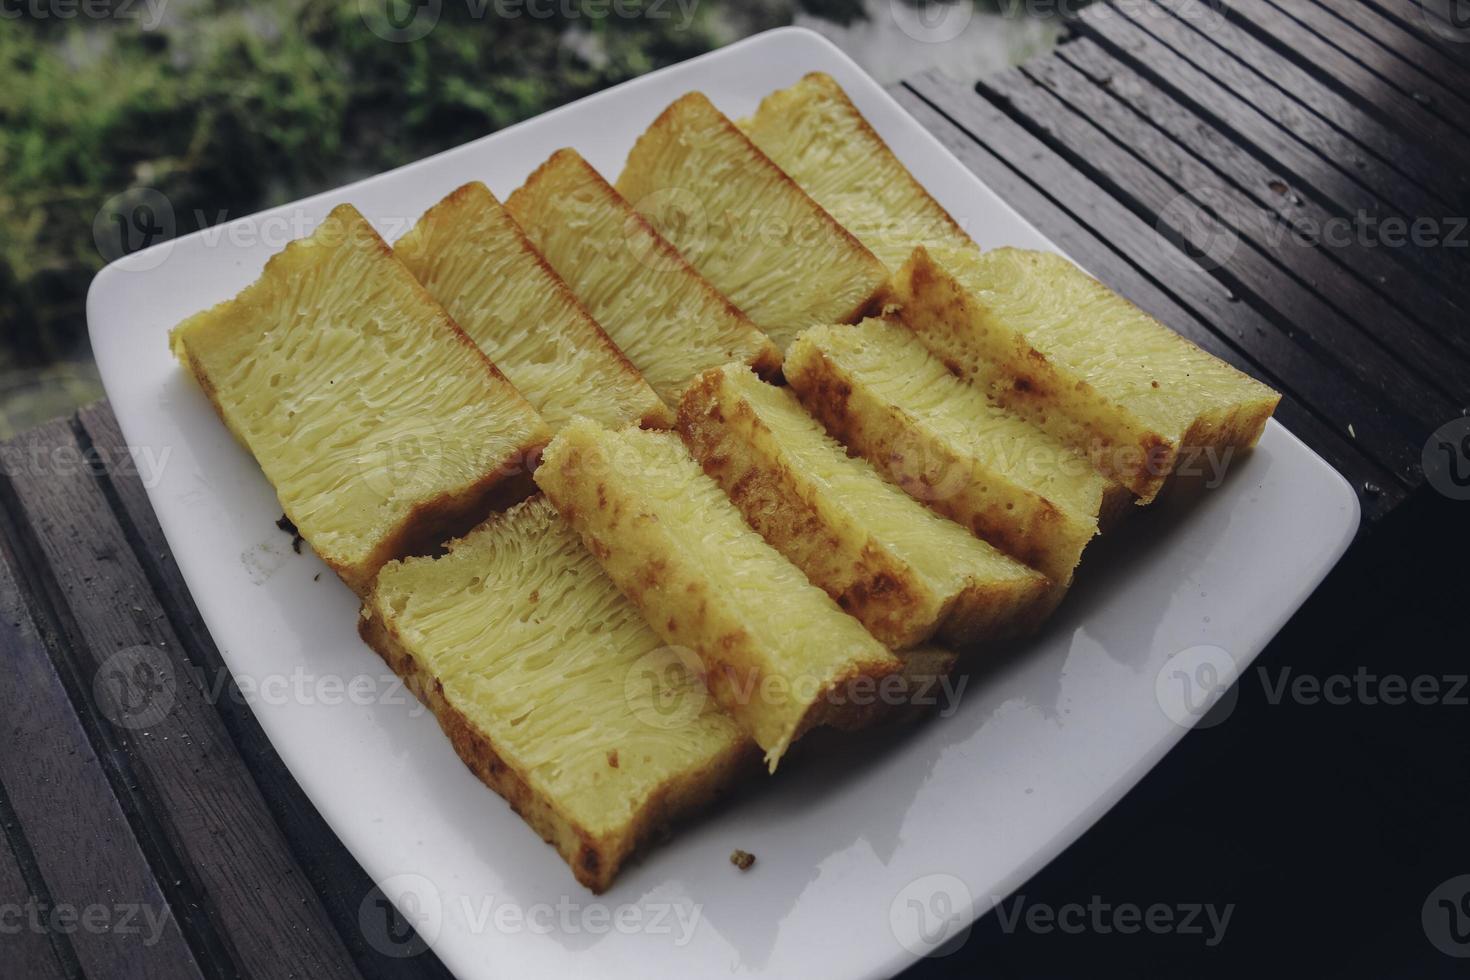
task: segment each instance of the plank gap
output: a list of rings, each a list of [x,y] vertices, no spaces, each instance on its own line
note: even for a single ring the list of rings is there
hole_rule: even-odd
[[[1222,11],[1225,16],[1276,50],[1281,57],[1290,61],[1407,135],[1412,140],[1425,142],[1462,160],[1470,159],[1470,140],[1391,83],[1385,87],[1383,76],[1341,48],[1337,42],[1323,37],[1295,16],[1287,13],[1267,0],[1224,0]]]
[[[80,978],[84,976],[80,962],[69,936],[57,930],[46,929],[43,944],[53,957],[47,960],[42,952],[38,963],[35,937],[7,940],[6,958],[13,969],[17,961],[26,969],[25,980],[49,980],[53,977]],[[12,806],[4,785],[0,781],[0,848],[7,848],[28,898],[37,902],[41,908],[54,908],[55,903],[18,816]],[[6,862],[6,856],[0,853],[0,862]]]
[[[1277,57],[1250,33],[1228,21],[1219,21],[1218,28],[1242,47],[1241,55],[1253,59],[1248,65],[1175,13],[1187,0],[1159,0],[1144,8],[1091,6],[1078,23],[1088,38],[1114,58],[1166,93],[1181,106],[1225,135],[1263,166],[1281,173],[1308,198],[1329,212],[1355,220],[1360,216],[1453,213],[1451,205],[1407,176],[1382,164],[1376,154],[1349,136],[1332,120],[1320,114],[1326,107],[1315,97],[1311,106],[1301,102],[1265,76],[1259,58],[1269,55],[1273,62],[1299,70]],[[1426,278],[1427,286],[1453,299],[1458,309],[1470,308],[1470,281],[1466,283],[1461,262],[1441,249],[1388,249],[1392,260]],[[1355,113],[1361,112],[1332,93],[1333,103]],[[1317,85],[1303,74],[1303,87],[1322,94]],[[1252,89],[1247,95],[1240,72],[1248,74]],[[1383,195],[1392,194],[1398,202],[1392,206]],[[1392,141],[1402,147],[1403,139],[1395,134]]]
[[[149,797],[125,742],[117,736],[115,726],[102,717],[91,698],[85,672],[71,653],[81,641],[81,635],[33,528],[29,527],[11,472],[0,472],[0,533],[14,568],[28,570],[28,575],[16,577],[21,600],[29,610],[67,696],[127,822],[130,827],[198,967],[206,977],[235,977],[239,973],[222,938],[209,920],[200,896],[192,887],[187,867],[172,846],[162,825],[153,814],[157,802]],[[41,440],[59,428],[69,435],[70,428],[64,420],[35,431]]]
[[[1073,64],[1069,56],[1050,56],[1023,64],[1019,70],[1037,89],[1049,94],[1085,127],[1090,123],[1100,137],[1116,146],[1139,166],[1210,210],[1211,215],[1243,241],[1251,242],[1262,259],[1286,273],[1306,293],[1340,316],[1342,325],[1357,333],[1365,350],[1378,350],[1439,389],[1449,403],[1470,400],[1470,357],[1407,314],[1404,305],[1357,271],[1346,257],[1358,257],[1358,249],[1338,250],[1305,244],[1292,235],[1292,224],[1263,199],[1267,177],[1260,180],[1260,192],[1237,183],[1222,168],[1227,153],[1199,153],[1179,140],[1160,118],[1145,114],[1119,93],[1118,85],[1104,84]],[[1072,48],[1097,51],[1087,40]],[[1394,333],[1397,344],[1389,344],[1384,332]],[[1127,68],[1121,64],[1112,70],[1126,72]]]
[[[1341,12],[1317,0],[1297,0],[1296,5],[1285,5],[1278,0],[1270,0],[1275,7],[1366,71],[1425,109],[1427,113],[1464,135],[1462,122],[1470,108],[1444,80],[1433,76],[1378,37],[1364,30]],[[1355,6],[1362,0],[1349,0]]]
[[[1218,175],[1220,184],[1249,199],[1257,209],[1271,217],[1280,242],[1291,239],[1295,222],[1302,221],[1306,229],[1322,231],[1338,220],[1312,199],[1298,193],[1279,176],[1279,169],[1266,167],[1212,125],[1189,112],[1163,91],[1085,37],[1059,51],[1055,62],[1073,68],[1097,88],[1132,109],[1136,116],[1162,131],[1192,157],[1191,167],[1205,167]],[[1392,303],[1418,327],[1453,348],[1460,359],[1470,359],[1470,336],[1453,326],[1465,314],[1446,297],[1431,287],[1422,270],[1392,261],[1378,250],[1355,245],[1335,246],[1318,234],[1315,246],[1384,300]],[[1470,387],[1470,370],[1463,383]]]
[[[359,919],[361,903],[377,887],[329,827],[281,760],[248,703],[238,695],[237,683],[214,643],[173,558],[141,482],[134,476],[109,467],[94,471],[98,485],[186,655],[222,693],[213,705],[231,742],[252,774],[272,818],[321,903],[328,919],[365,980],[452,980],[448,972],[429,949],[412,958],[390,956],[366,940]],[[119,460],[130,451],[106,401],[82,408],[72,422],[78,443],[103,459]],[[411,949],[412,938],[400,945]]]

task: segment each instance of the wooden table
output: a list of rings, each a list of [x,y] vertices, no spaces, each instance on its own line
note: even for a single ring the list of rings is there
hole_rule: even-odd
[[[1470,42],[1469,33],[1404,0],[1227,0],[1218,11],[1190,0],[1140,0],[1088,8],[1057,52],[970,85],[927,73],[895,87],[894,95],[972,170],[1088,269],[1197,343],[1284,391],[1279,418],[1352,480],[1370,526],[1407,500],[1432,497],[1419,464],[1429,433],[1462,415],[1470,398],[1470,235],[1459,216],[1470,213]],[[108,407],[102,403],[4,444],[0,503],[0,719],[0,975],[24,977],[439,977],[447,974],[393,913],[291,779],[239,697],[172,561]],[[155,693],[170,704],[166,716],[148,717]]]

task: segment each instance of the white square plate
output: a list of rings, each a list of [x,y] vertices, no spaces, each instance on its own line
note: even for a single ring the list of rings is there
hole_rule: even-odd
[[[993,906],[1089,827],[1181,738],[1193,717],[1181,699],[1195,681],[1244,669],[1340,557],[1358,526],[1357,500],[1342,477],[1274,421],[1256,451],[1235,461],[1223,486],[1157,506],[1092,549],[1073,593],[1040,637],[978,669],[948,717],[844,740],[815,736],[792,753],[775,778],[742,794],[630,867],[600,900],[578,886],[558,856],[461,765],[432,718],[382,681],[386,669],[355,635],[356,601],[313,556],[295,557],[274,523],[281,510],[270,487],[169,354],[166,331],[187,315],[230,296],[257,276],[267,257],[342,202],[354,203],[391,242],[444,193],[477,178],[503,198],[557,147],[574,146],[607,176],[615,178],[634,139],[670,101],[694,88],[734,117],[750,113],[763,95],[817,69],[834,76],[911,170],[984,246],[1053,247],[965,168],[847,57],[813,32],[784,28],[645,76],[459,148],[341,189],[139,252],[104,269],[90,289],[88,312],[92,342],[115,413],[149,484],[150,499],[206,622],[242,688],[260,688],[253,709],[283,759],[343,842],[460,977],[686,977],[725,973],[782,977],[854,977],[892,974]],[[734,847],[757,854],[755,868],[740,874],[727,860]],[[364,678],[345,698],[330,680]]]

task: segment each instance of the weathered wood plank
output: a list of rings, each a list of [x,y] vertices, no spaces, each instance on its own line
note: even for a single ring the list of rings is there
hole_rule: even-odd
[[[68,462],[84,458],[69,425],[61,423],[22,436],[14,443],[28,455],[45,454],[59,463],[39,471],[11,474],[18,519],[28,524],[41,558],[55,577],[59,604],[64,605],[71,654],[88,683],[128,682],[130,664],[117,662],[119,652],[149,659],[163,688],[142,714],[115,719],[110,733],[123,748],[168,848],[181,859],[179,872],[196,893],[238,969],[254,977],[356,978],[357,971],[287,847],[212,706],[97,483],[86,466]]]
[[[1334,0],[1343,9],[1337,12],[1318,2],[1296,2],[1283,5],[1276,1],[1278,9],[1348,56],[1370,74],[1390,84],[1398,92],[1393,98],[1408,97],[1419,109],[1428,110],[1425,118],[1433,118],[1470,145],[1462,121],[1470,114],[1470,106],[1456,86],[1463,83],[1457,65],[1443,65],[1440,76],[1430,72],[1421,61],[1412,60],[1393,50],[1389,40],[1404,40],[1371,11],[1363,8],[1360,0]],[[1368,27],[1361,31],[1354,23],[1355,19],[1363,21]],[[1430,51],[1418,50],[1419,59],[1430,57]],[[1372,77],[1364,76],[1365,82],[1372,82]]]
[[[1415,139],[1464,161],[1470,161],[1470,139],[1393,85],[1384,85],[1382,72],[1396,72],[1395,59],[1387,52],[1367,44],[1359,44],[1354,36],[1343,32],[1334,35],[1334,41],[1355,49],[1351,56],[1300,21],[1265,0],[1223,0],[1228,17],[1254,31],[1256,35],[1339,91],[1352,94],[1382,118]],[[1306,2],[1296,9],[1303,12],[1320,9]]]
[[[1200,117],[1292,176],[1290,182],[1334,213],[1358,221],[1391,217],[1446,216],[1454,213],[1442,201],[1391,168],[1338,129],[1244,67],[1224,51],[1156,5],[1091,6],[1077,23],[1081,30],[1144,77],[1149,78]],[[1470,283],[1465,283],[1461,261],[1446,248],[1395,249],[1395,259],[1416,264],[1462,307],[1470,302]]]
[[[1349,235],[1345,241],[1329,229],[1341,228],[1341,220],[1290,186],[1281,175],[1175,101],[1155,85],[1102,50],[1089,39],[1080,38],[1059,48],[1057,58],[1133,109],[1223,175],[1222,183],[1237,185],[1261,207],[1279,216],[1278,233],[1298,228],[1311,233],[1317,248],[1330,253],[1437,337],[1454,348],[1461,357],[1470,356],[1470,334],[1458,327],[1467,315],[1413,268],[1394,262],[1383,249],[1362,247]],[[1463,382],[1470,386],[1470,375]]]
[[[95,458],[110,463],[99,477],[137,557],[192,663],[200,667],[214,688],[228,692],[215,704],[230,737],[245,761],[265,801],[327,913],[366,980],[444,980],[450,976],[430,951],[407,959],[384,952],[369,942],[358,922],[363,902],[376,886],[333,833],[282,762],[244,700],[235,696],[234,683],[193,601],[134,468],[126,466],[130,449],[106,401],[83,408],[77,415],[83,443]]]
[[[5,823],[0,828],[0,926],[7,971],[13,971],[12,975],[29,980],[68,980],[68,975],[80,976],[79,965],[69,970],[54,945],[52,934],[35,927],[30,911],[41,899],[27,883],[14,848],[22,833],[12,814],[4,788],[0,785],[0,817]],[[69,957],[75,961],[75,954],[66,935],[54,936],[56,943],[67,950]]]
[[[1402,134],[1279,54],[1243,27],[1218,15],[1209,20],[1202,30],[1188,30],[1157,13],[1161,9],[1169,12],[1173,21],[1190,21],[1183,14],[1197,8],[1196,0],[1156,0],[1134,18],[1170,47],[1208,68],[1213,77],[1240,92],[1260,88],[1260,81],[1240,72],[1241,63],[1273,82],[1288,98],[1284,100],[1274,93],[1267,94],[1272,115],[1300,132],[1300,115],[1277,115],[1281,106],[1299,102],[1374,155],[1386,165],[1431,192],[1431,196],[1406,202],[1419,207],[1470,207],[1470,175],[1461,168],[1444,166],[1444,160],[1403,139]],[[1388,186],[1379,190],[1392,198],[1396,187]]]
[[[1454,93],[1470,92],[1470,68],[1462,62],[1450,57],[1439,48],[1406,29],[1399,23],[1385,16],[1363,0],[1316,0],[1322,5],[1372,39],[1392,51],[1412,65],[1419,66],[1424,74],[1437,84],[1449,86]],[[1460,96],[1460,128],[1464,129],[1464,112],[1470,108]]]
[[[896,85],[890,93],[967,166],[1029,221],[1086,268],[1137,305],[1219,357],[1283,390],[1285,386],[1267,366],[1259,365],[1219,337],[1167,291],[1167,283],[1157,283],[1126,256],[1117,251],[1030,180],[1007,165],[908,88]],[[1405,486],[1292,396],[1285,394],[1275,416],[1340,471],[1357,488],[1365,521],[1375,520],[1400,504],[1406,495]]]
[[[1257,365],[1266,366],[1276,386],[1312,409],[1336,431],[1346,434],[1351,423],[1356,433],[1355,446],[1407,485],[1418,485],[1418,448],[1409,449],[1410,438],[1396,417],[1360,386],[1324,367],[1248,305],[1239,302],[1162,235],[968,87],[932,71],[908,80],[905,86],[962,130],[965,137],[990,155],[1044,187],[1046,197],[1124,255],[1152,281],[1164,285],[1197,322],[1218,333]],[[1193,341],[1210,350],[1213,338],[1188,331],[1188,325],[1178,328]],[[967,162],[977,158],[957,144],[951,144]]]
[[[1127,149],[1111,156],[1121,159],[1126,171],[1115,180],[1154,169],[1171,184],[1165,188],[1171,202],[1182,191],[1201,203],[1255,250],[1234,249],[1222,265],[1249,283],[1250,263],[1273,273],[1280,268],[1302,283],[1301,287],[1289,278],[1261,296],[1280,309],[1288,302],[1303,302],[1308,311],[1323,304],[1335,308],[1338,319],[1315,319],[1323,331],[1318,341],[1351,357],[1377,356],[1380,363],[1366,362],[1362,369],[1379,378],[1385,365],[1398,370],[1400,361],[1447,397],[1441,408],[1450,412],[1452,403],[1470,401],[1470,363],[1462,354],[1406,316],[1400,304],[1377,291],[1326,252],[1297,239],[1272,210],[1223,179],[1211,167],[1169,137],[1154,121],[1143,117],[1060,58],[1051,56],[1024,64],[1019,72],[1075,112],[1061,128],[1088,141],[1105,133]],[[1030,88],[1020,96],[1044,113],[1050,107]],[[1383,350],[1378,337],[1393,337],[1393,350]],[[1108,166],[1095,152],[1089,155],[1099,166]],[[1149,181],[1145,189],[1153,189],[1158,182]]]
[[[0,742],[0,774],[9,804],[41,876],[49,903],[80,909],[105,901],[112,919],[130,916],[129,928],[79,930],[66,938],[88,976],[167,980],[199,980],[202,974],[180,930],[178,916],[165,896],[74,708],[72,698],[50,655],[40,627],[23,599],[14,529],[1,513],[0,522],[6,525],[0,557],[0,660],[0,715],[7,725]],[[11,443],[4,448],[5,474],[13,480],[18,469],[48,467],[48,458],[20,455]],[[90,684],[89,678],[72,678],[72,684]]]
[[[1385,403],[1411,418],[1426,434],[1458,411],[1447,398],[1429,390],[1412,370],[1399,363],[1328,305],[1321,296],[1291,277],[1278,260],[1231,230],[1228,222],[1242,217],[1231,213],[1224,224],[1204,225],[1197,217],[1203,205],[1216,220],[1222,201],[1200,200],[1193,206],[1188,201],[1213,197],[1212,193],[1183,191],[1150,167],[1144,157],[1113,142],[1101,127],[1067,106],[1021,71],[1013,68],[990,76],[980,83],[980,91],[1025,119],[1030,128],[1045,134],[1072,163],[1151,221],[1163,232],[1209,255],[1217,278],[1261,308],[1270,310],[1282,331],[1311,346],[1313,355],[1338,367],[1378,393]],[[1169,150],[1156,139],[1154,145],[1137,149],[1155,161]],[[1127,125],[1121,118],[1109,121],[1109,125]]]

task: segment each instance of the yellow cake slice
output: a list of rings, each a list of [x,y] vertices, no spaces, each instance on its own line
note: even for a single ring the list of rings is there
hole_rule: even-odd
[[[257,460],[300,533],[351,588],[362,594],[384,561],[428,549],[482,521],[495,506],[523,498],[531,487],[526,470],[551,432],[536,411],[431,297],[355,209],[342,204],[308,238],[292,243],[268,262],[260,278],[234,298],[183,321],[170,335],[174,352],[196,377],[225,423]]]
[[[933,247],[971,247],[971,239],[949,213],[920,185],[868,123],[839,85],[827,74],[814,71],[794,85],[765,97],[755,115],[739,124],[755,144],[894,273],[903,265],[917,244]]]
[[[505,203],[529,239],[669,406],[675,406],[684,387],[703,370],[732,361],[746,363],[767,374],[779,368],[780,353],[766,336],[692,267],[572,149],[555,152]]]
[[[679,817],[717,796],[756,760],[754,748],[731,718],[709,698],[700,678],[650,628],[543,497],[535,497],[486,522],[437,558],[415,558],[385,565],[363,608],[359,631],[432,710],[464,762],[566,859],[578,881],[599,894],[607,888],[629,856]]]
[[[889,273],[876,257],[815,202],[700,93],[689,93],[669,106],[638,140],[617,183],[619,192],[683,253],[685,257],[783,348],[808,325],[853,321],[872,306]]]
[[[850,457],[788,391],[764,383],[747,369],[734,365],[708,372],[685,393],[678,415],[678,431],[707,474],[719,482],[750,524],[880,640],[896,650],[915,646],[937,635],[944,643],[965,645],[1032,626],[1051,585],[1046,578],[909,497],[862,459]]]
[[[633,421],[660,428],[672,425],[672,413],[524,235],[484,183],[464,184],[426,212],[413,229],[394,244],[395,253],[467,333],[505,373],[554,429],[578,413],[616,427]]]
[[[1255,445],[1280,398],[1275,391],[1198,348],[1056,254],[1008,248],[991,251],[954,250],[933,254],[918,248],[895,280],[904,323],[950,370],[985,390],[993,399],[1089,455],[1097,467],[1130,489],[1143,504],[1152,500],[1184,452],[1211,451],[1228,463],[1228,453]]]
[[[901,670],[900,661],[746,524],[719,486],[705,474],[673,433],[633,429],[610,431],[584,419],[565,426],[548,447],[535,479],[565,518],[580,532],[592,553],[665,641],[693,650],[699,657],[712,693],[764,750],[772,770],[792,741],[813,725],[830,723],[848,707],[844,693],[859,679],[875,680]]]
[[[1127,492],[1098,473],[1084,456],[1020,417],[992,404],[980,390],[957,379],[901,325],[872,317],[858,325],[813,328],[791,346],[784,371],[791,386],[832,435],[862,455],[913,496],[1065,587],[1086,545],[1098,531],[1099,520],[1127,498]]]

